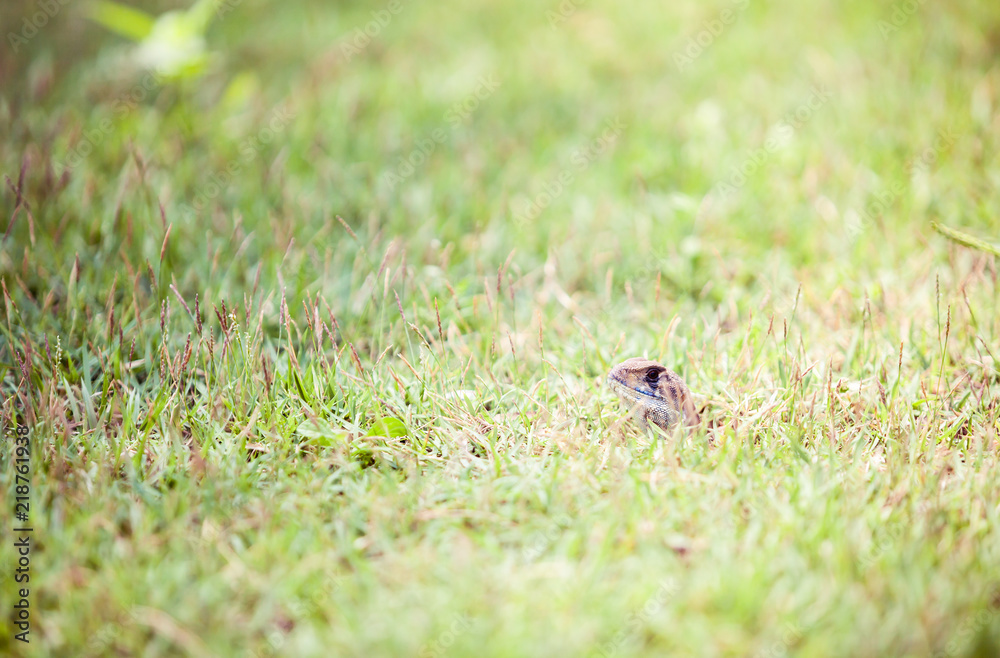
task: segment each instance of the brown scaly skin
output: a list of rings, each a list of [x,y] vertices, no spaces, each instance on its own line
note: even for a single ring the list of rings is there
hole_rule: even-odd
[[[700,418],[694,405],[689,389],[680,377],[657,362],[635,356],[615,366],[607,376],[608,383],[621,399],[622,405],[645,429],[650,421],[670,434],[683,422],[688,428],[700,425]]]

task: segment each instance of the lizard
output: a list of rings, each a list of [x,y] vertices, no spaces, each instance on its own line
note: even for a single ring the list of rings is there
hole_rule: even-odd
[[[608,384],[619,397],[623,407],[646,429],[650,421],[666,432],[671,433],[683,422],[689,429],[700,425],[701,420],[686,384],[678,375],[657,362],[634,356],[613,367],[607,377]]]

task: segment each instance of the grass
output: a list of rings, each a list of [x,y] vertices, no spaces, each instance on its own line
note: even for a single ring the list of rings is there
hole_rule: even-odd
[[[242,1],[213,21],[206,38],[214,58],[202,77],[156,82],[132,67],[131,45],[85,20],[82,6],[67,4],[16,53],[8,42],[0,58],[0,169],[8,175],[0,201],[6,236],[0,249],[3,423],[28,425],[31,435],[31,644],[17,642],[12,616],[3,618],[2,651],[19,655],[400,655],[993,656],[1000,652],[1000,388],[997,258],[974,247],[999,236],[1000,12],[994,3],[652,3],[406,3],[356,52],[347,47],[383,5]],[[627,425],[603,378],[610,365],[635,354],[656,358],[682,374],[712,429],[664,442]],[[14,527],[14,451],[0,455],[3,528]],[[15,603],[15,550],[3,541],[3,607]],[[34,5],[4,10],[15,27]],[[176,5],[141,3],[156,14]]]

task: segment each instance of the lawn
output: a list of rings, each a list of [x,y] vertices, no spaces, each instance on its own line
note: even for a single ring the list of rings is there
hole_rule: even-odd
[[[1000,656],[1000,136],[1000,5],[994,1],[631,2],[574,0],[445,3],[206,0],[190,12],[184,0],[143,0],[140,14],[100,3],[30,0],[0,8],[0,278],[0,385],[2,389],[0,654],[30,656],[816,656]],[[680,373],[694,393],[704,426],[666,439],[631,425],[603,379],[611,365],[645,355]]]

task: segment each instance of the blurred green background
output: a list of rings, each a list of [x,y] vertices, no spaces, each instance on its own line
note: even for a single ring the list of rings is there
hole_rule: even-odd
[[[933,222],[997,243],[1000,226],[1000,3],[982,2],[555,2],[383,3],[245,0],[115,3],[39,0],[0,6],[0,136],[3,419],[34,428],[33,644],[2,638],[4,651],[54,655],[996,655],[1000,649],[997,349],[1000,326],[995,255],[948,240]],[[622,425],[615,399],[601,384],[608,366],[635,354],[662,360],[688,381],[716,438],[660,443]],[[0,480],[13,487],[9,453]]]

